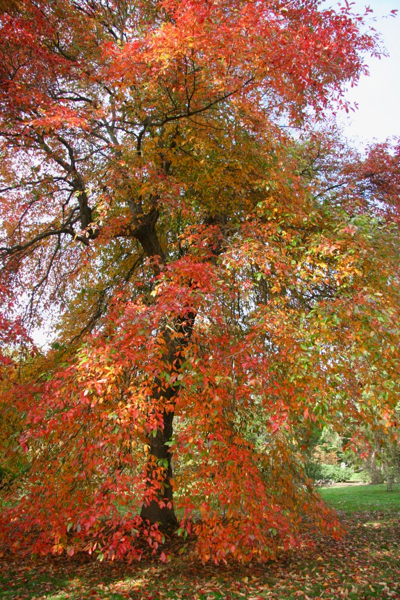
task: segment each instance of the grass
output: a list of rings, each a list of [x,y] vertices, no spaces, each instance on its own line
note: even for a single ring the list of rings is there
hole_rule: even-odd
[[[346,512],[367,511],[372,509],[379,510],[400,510],[400,484],[393,485],[393,491],[387,492],[385,484],[379,485],[371,485],[342,487],[322,488],[320,492],[324,500],[338,510],[342,510]]]
[[[81,557],[66,558],[56,557],[30,561],[0,559],[0,599],[8,600],[162,600],[167,598],[177,600],[294,600],[300,598],[306,600],[325,600],[348,599],[353,600],[400,599],[400,492],[399,487],[392,492],[386,492],[384,486],[353,486],[346,488],[332,488],[320,490],[324,499],[338,509],[347,529],[347,535],[339,542],[316,536],[314,548],[302,548],[283,554],[279,561],[262,566],[254,565],[247,567],[202,565],[181,555],[173,558],[165,565],[158,562],[147,562],[129,565],[122,563],[100,563]]]

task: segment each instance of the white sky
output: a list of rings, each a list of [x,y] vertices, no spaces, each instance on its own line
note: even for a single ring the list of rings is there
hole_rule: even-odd
[[[364,14],[366,5],[373,9],[373,16],[379,19],[371,25],[381,34],[382,42],[390,56],[379,59],[371,58],[366,59],[370,72],[370,77],[363,77],[357,87],[349,90],[346,96],[352,103],[357,102],[359,107],[356,113],[350,113],[349,117],[343,115],[339,120],[344,122],[344,131],[347,137],[361,143],[374,140],[383,141],[391,136],[400,136],[400,0],[357,0],[353,0],[353,12]],[[399,11],[397,17],[384,18],[384,15],[389,15],[390,11],[395,9]]]

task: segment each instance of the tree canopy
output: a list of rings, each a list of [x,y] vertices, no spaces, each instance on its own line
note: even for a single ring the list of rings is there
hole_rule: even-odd
[[[202,560],[269,560],[281,549],[306,542],[311,526],[338,537],[341,525],[315,492],[303,469],[311,430],[328,424],[339,431],[389,427],[398,398],[399,238],[400,144],[372,145],[363,156],[348,147],[326,117],[334,106],[348,109],[342,93],[366,71],[364,55],[380,53],[373,33],[362,33],[363,20],[346,5],[337,10],[325,8],[319,0],[17,0],[0,8],[1,269],[0,294],[4,301],[0,317],[2,437],[5,507],[0,518],[0,539],[15,551],[35,553],[87,551],[108,558],[140,558],[142,537],[156,553],[170,531],[197,536],[196,551]],[[30,330],[51,322],[56,338],[50,350],[38,351],[30,339]]]

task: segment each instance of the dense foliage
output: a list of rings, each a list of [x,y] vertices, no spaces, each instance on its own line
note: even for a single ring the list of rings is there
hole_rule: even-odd
[[[336,11],[324,8],[319,0],[51,0],[18,0],[2,9],[0,29],[1,251],[3,261],[0,292],[5,298],[0,334],[4,349],[1,386],[3,460],[10,477],[1,487],[6,497],[0,521],[0,539],[15,551],[40,553],[84,550],[108,558],[140,558],[142,535],[156,552],[166,533],[197,534],[197,552],[203,561],[270,559],[277,551],[300,543],[304,521],[337,537],[341,527],[314,489],[304,470],[311,432],[327,424],[337,431],[390,428],[397,399],[399,298],[398,241],[399,146],[386,144],[371,147],[363,157],[350,150],[323,120],[331,106],[343,104],[342,91],[364,72],[363,54],[377,52],[374,36],[361,33],[363,21],[346,6]],[[28,338],[29,326],[53,325],[57,340],[47,352],[36,352]]]

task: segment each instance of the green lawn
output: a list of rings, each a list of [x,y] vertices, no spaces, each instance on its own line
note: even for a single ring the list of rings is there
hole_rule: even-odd
[[[386,485],[369,485],[342,487],[322,488],[320,492],[325,501],[336,508],[338,510],[342,510],[346,512],[365,511],[372,509],[377,510],[400,510],[400,484],[394,484],[392,492],[387,492]]]
[[[321,493],[325,500],[337,508],[347,530],[346,536],[338,542],[315,535],[313,548],[301,548],[282,554],[279,561],[262,566],[256,565],[245,567],[238,565],[224,566],[202,565],[184,555],[173,557],[167,565],[154,561],[129,565],[122,563],[101,563],[77,556],[71,559],[56,557],[24,562],[8,558],[0,559],[0,600],[161,600],[165,599],[186,600],[297,600],[333,600],[340,599],[355,600],[400,599],[400,489],[386,493],[384,486],[357,486],[355,487],[322,489]]]

